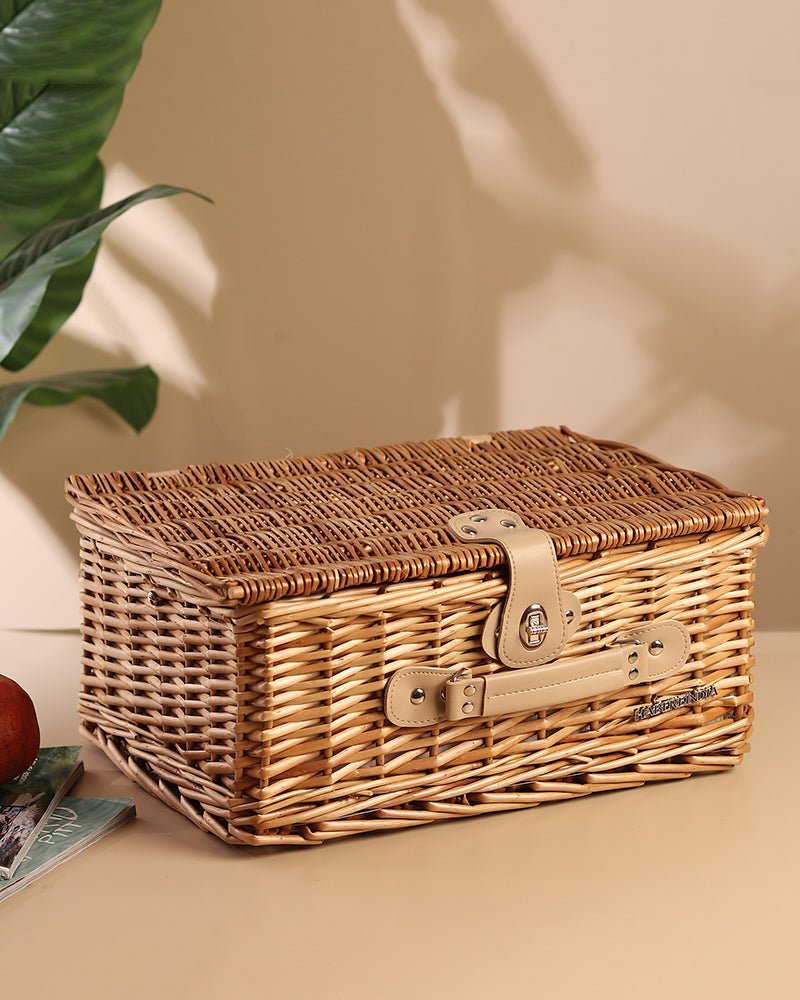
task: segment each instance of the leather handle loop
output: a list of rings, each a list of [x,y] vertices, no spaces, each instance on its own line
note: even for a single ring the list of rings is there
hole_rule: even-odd
[[[474,677],[468,668],[452,672],[437,668],[400,668],[387,684],[385,704],[387,718],[397,726],[416,727],[544,709],[574,701],[590,701],[630,687],[630,698],[640,698],[642,686],[672,675],[684,668],[690,651],[690,636],[685,626],[675,620],[662,620],[621,634],[611,646],[589,654],[563,657],[557,662],[524,670],[505,671]]]

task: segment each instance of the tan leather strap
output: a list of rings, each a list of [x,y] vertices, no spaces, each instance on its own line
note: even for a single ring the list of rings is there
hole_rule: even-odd
[[[580,608],[577,598],[561,589],[554,546],[548,534],[538,529],[528,528],[516,513],[500,509],[482,509],[451,518],[447,525],[455,537],[464,542],[495,543],[501,545],[506,555],[509,571],[508,587],[505,602],[490,612],[483,634],[483,648],[490,657],[514,668],[525,668],[548,662],[558,655],[579,624]]]
[[[396,725],[407,727],[431,726],[443,722],[540,710],[573,701],[589,701],[631,687],[630,698],[640,698],[642,692],[636,688],[679,672],[684,667],[689,654],[690,638],[685,626],[675,620],[661,620],[621,634],[610,647],[589,654],[563,657],[557,662],[524,670],[504,671],[474,678],[468,668],[449,672],[440,668],[400,668],[387,684],[385,704],[387,718]]]

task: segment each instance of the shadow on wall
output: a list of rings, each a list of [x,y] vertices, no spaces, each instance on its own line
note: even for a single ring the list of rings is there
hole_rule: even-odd
[[[183,203],[180,210],[200,229],[221,276],[210,323],[166,283],[149,276],[209,385],[197,401],[187,399],[180,385],[165,385],[157,417],[138,439],[79,404],[57,416],[27,409],[2,446],[1,472],[31,498],[72,551],[76,542],[62,500],[62,477],[73,471],[127,467],[166,468],[193,462],[273,457],[497,426],[497,304],[509,291],[532,282],[550,266],[559,238],[529,220],[516,218],[475,185],[456,134],[392,5],[363,2],[320,6],[312,19],[297,5],[264,5],[255,10],[209,4],[187,32],[186,15],[175,5],[165,5],[104,153],[107,163],[121,163],[142,179],[171,178],[214,197],[215,208]],[[529,131],[529,156],[540,159],[546,175],[583,176],[585,156],[565,125],[544,81],[504,32],[492,40],[492,60],[515,61],[515,84],[538,107],[536,128]],[[74,366],[100,361],[104,348],[82,346]],[[478,25],[481,32],[502,30],[494,21]],[[64,364],[53,346],[48,365]],[[210,75],[209,60],[222,69]]]
[[[786,429],[796,412],[788,367],[796,364],[796,309],[741,308],[748,277],[711,248],[608,209],[597,198],[590,155],[528,52],[486,0],[356,0],[315,6],[314,17],[300,4],[221,5],[202,1],[189,25],[183,5],[165,5],[108,145],[105,160],[127,164],[140,177],[182,183],[213,196],[217,207],[181,206],[203,235],[221,276],[212,319],[206,319],[166,283],[158,289],[208,387],[191,400],[180,385],[166,385],[155,421],[138,439],[78,406],[59,415],[26,411],[1,447],[0,472],[28,495],[72,552],[76,542],[62,500],[62,479],[70,472],[126,467],[166,468],[193,462],[271,457],[490,429],[500,425],[500,312],[508,295],[542,281],[564,253],[611,262],[658,302],[664,321],[640,334],[658,369],[657,386],[642,387],[638,404],[588,431],[638,441],[682,407],[691,393],[719,394],[724,404],[775,429],[775,449],[741,468],[742,483],[775,497],[774,530],[787,530],[798,475],[778,460],[788,446]],[[559,370],[539,378],[532,392],[556,418],[570,410],[570,383]],[[778,624],[788,605],[779,592],[780,560],[765,557],[762,590],[772,610],[759,624]],[[614,362],[598,348],[589,361],[613,376]]]
[[[768,497],[774,543],[759,557],[758,622],[762,628],[800,626],[788,587],[800,541],[797,521],[800,480],[797,459],[798,409],[796,383],[800,368],[800,274],[777,291],[760,288],[752,267],[728,249],[651,219],[643,220],[603,202],[594,183],[589,162],[543,81],[532,94],[524,84],[539,76],[488,5],[478,0],[397,0],[405,21],[416,26],[419,48],[435,88],[460,137],[466,160],[477,182],[518,224],[529,224],[551,263],[566,254],[604,265],[608,273],[622,275],[629,288],[649,302],[659,321],[643,323],[629,346],[648,362],[631,379],[632,363],[614,355],[621,343],[597,344],[591,336],[579,345],[579,354],[528,343],[529,368],[514,379],[520,397],[538,356],[555,354],[559,363],[549,372],[550,388],[536,384],[547,405],[529,407],[538,417],[521,423],[553,422],[552,414],[574,410],[577,394],[587,389],[584,411],[598,413],[580,426],[599,435],[638,443],[680,464],[690,465],[695,455],[703,471],[725,476],[730,484]],[[429,46],[426,58],[422,12],[436,17],[451,45]],[[713,454],[716,440],[725,446],[725,457]],[[605,403],[609,397],[621,400],[617,407]],[[495,305],[495,333],[500,299]]]

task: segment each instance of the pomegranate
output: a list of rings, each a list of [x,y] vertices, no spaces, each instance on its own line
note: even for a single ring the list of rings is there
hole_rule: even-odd
[[[0,674],[0,784],[18,776],[32,764],[38,754],[40,742],[40,733],[34,705],[30,697],[24,689],[13,680]]]

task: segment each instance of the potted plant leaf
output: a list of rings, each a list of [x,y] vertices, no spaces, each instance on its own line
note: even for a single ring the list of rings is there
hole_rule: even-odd
[[[147,200],[166,197],[187,190],[166,185],[152,186],[101,209],[104,171],[98,155],[120,109],[126,85],[140,59],[143,43],[158,15],[162,0],[0,0],[0,367],[17,373],[36,358],[77,307],[92,270],[102,233],[118,216]],[[40,406],[60,405],[82,397],[98,398],[138,431],[148,422],[156,407],[158,378],[149,365],[139,367],[70,372],[36,379],[11,379],[0,382],[0,438],[5,433],[23,401]]]

